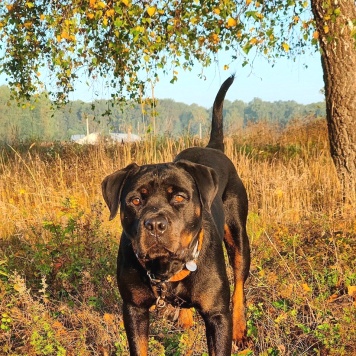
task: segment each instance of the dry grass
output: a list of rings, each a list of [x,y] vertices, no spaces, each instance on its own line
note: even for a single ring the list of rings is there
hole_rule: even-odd
[[[127,355],[127,344],[122,323],[115,277],[115,257],[120,229],[118,221],[109,223],[101,195],[100,183],[106,175],[134,161],[139,164],[171,161],[177,152],[194,144],[205,144],[186,137],[177,140],[151,138],[137,145],[95,146],[56,145],[45,147],[37,144],[3,147],[0,153],[0,207],[3,218],[0,222],[0,313],[2,317],[0,335],[0,353],[10,355]],[[341,204],[338,181],[329,154],[324,121],[296,122],[283,130],[261,123],[247,128],[226,140],[226,153],[233,160],[248,191],[250,202],[249,227],[253,260],[247,291],[249,347],[239,354],[272,355],[350,355],[356,351],[355,305],[356,265],[354,257],[356,228],[355,208]],[[154,316],[151,330],[150,349],[152,355],[201,355],[205,352],[204,327],[197,316],[195,328],[181,333],[165,315],[164,320]]]

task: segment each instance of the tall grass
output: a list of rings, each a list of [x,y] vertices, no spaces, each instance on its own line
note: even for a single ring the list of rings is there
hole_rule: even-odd
[[[127,343],[123,328],[115,277],[115,257],[120,231],[119,221],[108,222],[108,212],[102,200],[100,183],[106,175],[131,163],[146,164],[173,160],[177,152],[192,145],[205,145],[207,141],[186,137],[176,139],[150,137],[138,144],[82,146],[56,144],[44,146],[39,143],[24,143],[20,145],[2,147],[0,153],[0,207],[3,218],[0,222],[0,310],[1,316],[0,353],[42,355],[94,355],[127,355]],[[247,291],[249,346],[243,353],[253,355],[350,354],[356,350],[355,306],[356,264],[354,259],[356,227],[355,207],[342,205],[339,185],[329,153],[325,121],[296,122],[283,129],[263,123],[252,125],[226,139],[226,154],[232,159],[248,191],[250,206],[248,229],[250,235],[253,261]],[[164,318],[154,318],[151,330],[150,347],[152,355],[200,355],[205,352],[204,329],[198,315],[194,329],[182,332],[164,314]]]

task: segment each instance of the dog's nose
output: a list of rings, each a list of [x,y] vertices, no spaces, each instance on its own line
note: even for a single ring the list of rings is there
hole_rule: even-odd
[[[145,220],[144,225],[147,230],[151,233],[156,235],[156,234],[160,235],[164,233],[166,231],[168,224],[168,222],[166,218],[162,216],[157,216]]]

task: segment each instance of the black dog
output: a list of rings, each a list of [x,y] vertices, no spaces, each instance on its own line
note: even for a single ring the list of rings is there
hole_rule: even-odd
[[[214,102],[210,142],[205,149],[197,147],[186,149],[177,156],[173,163],[167,163],[139,166],[134,163],[106,177],[102,183],[103,195],[110,210],[110,220],[115,217],[119,208],[123,231],[118,256],[118,285],[123,301],[123,314],[131,355],[147,355],[149,326],[149,308],[153,305],[161,306],[167,303],[184,308],[195,307],[205,321],[209,355],[231,355],[232,340],[240,344],[245,340],[246,326],[244,311],[244,283],[249,273],[250,255],[246,224],[248,203],[246,191],[231,161],[224,155],[222,111],[225,94],[234,80],[233,75],[223,83]],[[222,242],[224,241],[234,274],[234,291],[232,297],[232,317],[230,310],[230,290],[225,265]]]

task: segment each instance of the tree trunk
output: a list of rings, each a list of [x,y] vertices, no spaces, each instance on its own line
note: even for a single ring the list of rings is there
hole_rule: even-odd
[[[356,42],[350,33],[356,29],[352,22],[356,20],[356,6],[354,0],[312,0],[311,4],[317,30],[319,34],[319,42],[321,50],[321,58],[324,75],[327,119],[331,154],[341,185],[344,203],[356,204]]]

